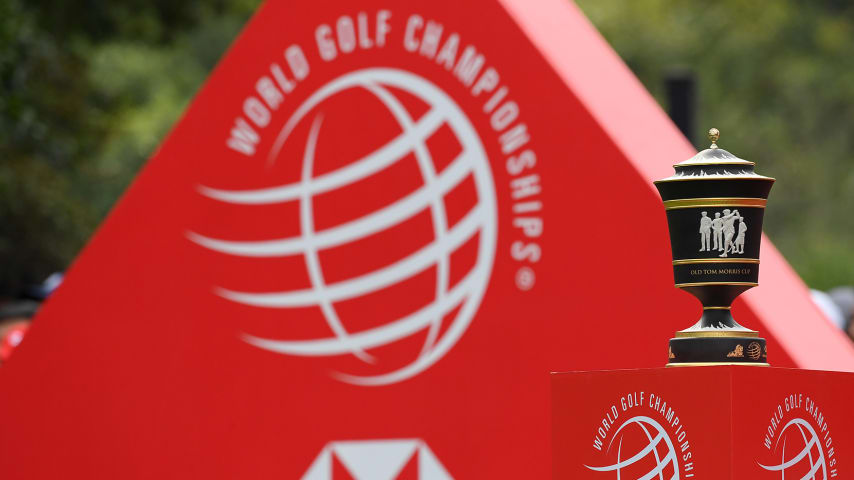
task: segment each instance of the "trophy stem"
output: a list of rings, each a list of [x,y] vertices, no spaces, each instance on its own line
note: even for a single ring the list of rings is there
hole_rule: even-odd
[[[704,307],[702,316],[695,326],[690,328],[709,329],[745,330],[747,329],[738,324],[731,314],[731,307],[727,306],[714,306],[712,307]]]
[[[743,327],[734,319],[729,306],[706,306],[700,320],[687,329],[676,332],[675,337],[670,342],[668,366],[695,366],[729,364],[738,364],[768,366],[766,340],[759,337],[758,332]]]

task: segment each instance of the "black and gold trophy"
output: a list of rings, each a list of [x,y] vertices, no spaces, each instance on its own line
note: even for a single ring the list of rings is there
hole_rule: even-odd
[[[709,132],[711,147],[676,165],[673,176],[654,182],[664,202],[670,234],[675,284],[699,299],[703,306],[703,313],[697,324],[678,332],[670,342],[668,366],[691,366],[717,364],[767,365],[766,341],[757,332],[739,325],[731,314],[731,304],[739,294],[758,284],[759,253],[764,209],[774,179],[756,174],[753,163],[739,158],[716,145],[720,132],[713,127]]]

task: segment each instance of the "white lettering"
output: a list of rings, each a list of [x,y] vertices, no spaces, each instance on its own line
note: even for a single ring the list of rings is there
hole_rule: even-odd
[[[279,87],[282,91],[286,93],[290,93],[295,87],[295,83],[287,78],[279,65],[274,63],[270,65],[270,70]]]
[[[388,22],[391,16],[391,12],[388,10],[381,10],[377,13],[376,42],[377,47],[383,47],[385,44],[386,37],[389,31],[390,31],[390,27]]]
[[[438,64],[444,66],[445,69],[450,71],[453,67],[455,61],[460,40],[458,34],[453,33],[447,39],[435,59]]]
[[[298,80],[303,80],[309,74],[309,65],[304,53],[298,45],[292,45],[286,49],[284,55],[294,77]]]
[[[357,16],[359,45],[363,49],[368,49],[373,47],[373,42],[369,36],[368,27],[368,21],[367,14],[363,12],[359,12]]]
[[[542,234],[543,228],[543,222],[541,218],[537,217],[518,217],[513,220],[513,226],[522,229],[525,235],[530,238],[538,237]]]
[[[527,243],[517,240],[511,246],[511,255],[514,260],[519,261],[528,261],[532,263],[535,263],[539,261],[541,257],[541,249],[539,245],[535,243]]]
[[[466,86],[471,86],[483,65],[485,61],[483,54],[478,54],[473,46],[467,46],[464,50],[457,63],[454,72],[460,81]]]
[[[422,27],[424,23],[423,18],[416,14],[412,14],[408,19],[404,36],[404,48],[408,51],[413,52],[417,50],[419,46],[419,42],[415,38],[416,31]]]
[[[324,61],[330,61],[337,57],[337,51],[334,40],[332,38],[332,28],[325,24],[320,24],[315,31],[315,36],[320,56]]]
[[[497,131],[502,131],[510,124],[517,119],[519,112],[519,108],[517,103],[513,101],[509,101],[505,103],[494,112],[490,118],[493,129]]]
[[[276,87],[273,80],[266,76],[262,76],[256,83],[256,90],[269,108],[276,110],[285,98]]]
[[[539,183],[539,174],[533,174],[527,176],[516,178],[511,183],[511,188],[513,189],[512,196],[514,199],[518,199],[538,194],[541,190]]]
[[[257,126],[262,128],[267,126],[269,124],[271,117],[271,113],[263,103],[254,96],[250,96],[244,101],[243,108],[244,114]]]
[[[428,58],[433,59],[437,52],[443,28],[442,25],[432,21],[428,21],[424,30],[421,42],[419,53]]]
[[[473,86],[471,91],[475,97],[484,92],[491,92],[498,84],[499,80],[499,76],[497,72],[493,67],[488,67]]]
[[[338,39],[338,44],[341,52],[346,53],[352,52],[356,46],[356,36],[355,27],[352,19],[348,16],[340,16],[336,23],[336,31]]]
[[[231,130],[231,136],[227,141],[227,146],[232,149],[238,152],[248,156],[254,155],[256,146],[260,139],[258,133],[241,117],[235,118],[235,125]]]

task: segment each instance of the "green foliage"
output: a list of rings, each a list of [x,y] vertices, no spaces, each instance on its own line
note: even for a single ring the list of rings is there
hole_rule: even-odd
[[[854,137],[850,133],[854,120],[854,4],[840,1],[814,2],[795,0],[760,2],[725,0],[718,2],[688,2],[673,0],[634,0],[630,2],[603,2],[596,0],[579,0],[578,4],[664,108],[664,78],[673,68],[689,68],[698,78],[698,113],[696,139],[705,140],[705,131],[713,125],[723,131],[719,145],[739,156],[757,162],[758,172],[777,178],[766,213],[765,230],[808,284],[818,289],[843,284],[854,284],[854,161]]]
[[[211,0],[203,2],[176,2],[172,0],[90,0],[86,2],[6,0],[0,3],[0,263],[0,296],[16,294],[24,285],[43,280],[50,272],[65,269],[141,166],[174,123],[213,66],[257,6],[260,0]]]

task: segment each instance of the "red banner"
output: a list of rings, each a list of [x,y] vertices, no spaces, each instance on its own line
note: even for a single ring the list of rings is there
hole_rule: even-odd
[[[548,371],[661,365],[666,362],[666,340],[700,316],[697,301],[673,288],[665,214],[650,182],[694,151],[575,7],[560,0],[507,2],[416,1],[397,6],[376,2],[269,2],[258,12],[72,268],[0,375],[0,411],[7,412],[0,433],[0,469],[6,478],[394,478],[403,474],[431,478],[545,478],[550,474]],[[854,367],[853,349],[812,307],[804,289],[770,244],[765,245],[761,286],[733,311],[741,323],[766,333],[771,363],[788,366]]]

